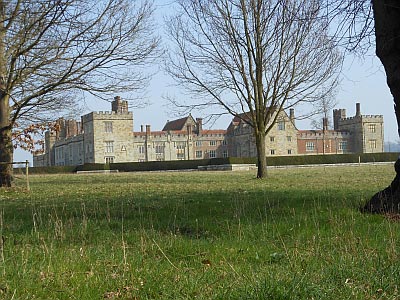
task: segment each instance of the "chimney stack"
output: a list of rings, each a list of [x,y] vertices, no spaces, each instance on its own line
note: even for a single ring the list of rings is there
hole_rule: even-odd
[[[140,129],[141,127],[141,132],[144,132],[144,125],[141,125]]]
[[[146,125],[146,135],[150,135],[151,130],[151,126],[150,125]]]
[[[113,100],[111,105],[112,107],[112,112],[119,113],[128,113],[128,102],[126,101],[122,101],[120,96],[114,96],[114,102]]]
[[[356,103],[356,117],[357,117],[361,116],[360,103]]]
[[[196,118],[197,128],[198,133],[199,135],[202,131],[202,118]]]
[[[294,110],[292,107],[290,110],[290,113],[289,117],[292,123],[294,124],[295,114],[294,115]]]
[[[323,129],[324,131],[328,130],[328,118],[324,117],[323,120]]]

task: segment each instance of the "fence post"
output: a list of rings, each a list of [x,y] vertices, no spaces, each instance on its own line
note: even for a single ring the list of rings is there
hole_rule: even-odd
[[[30,191],[29,178],[29,171],[28,173],[29,166],[29,162],[30,161],[26,160],[25,165],[26,177],[27,191]]]

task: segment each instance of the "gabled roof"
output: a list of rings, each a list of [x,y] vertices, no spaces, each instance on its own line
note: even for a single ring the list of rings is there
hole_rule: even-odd
[[[169,121],[167,122],[162,130],[163,131],[173,131],[186,130],[185,125],[187,122],[187,121],[191,119],[193,123],[194,122],[195,122],[192,116],[189,113],[189,116],[175,120]]]

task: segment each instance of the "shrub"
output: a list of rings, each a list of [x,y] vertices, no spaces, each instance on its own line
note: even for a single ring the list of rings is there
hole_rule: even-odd
[[[77,166],[32,167],[28,170],[32,174],[40,174],[71,173],[79,171],[114,170],[123,172],[146,171],[175,170],[181,170],[198,169],[198,166],[232,164],[257,164],[257,159],[254,157],[230,157],[228,158],[219,158],[195,160],[158,161],[140,162],[131,162],[108,164],[101,164],[89,163]],[[369,162],[375,162],[396,161],[400,153],[386,153],[342,154],[312,155],[284,156],[277,156],[267,157],[267,165],[272,166],[299,165],[326,164]]]

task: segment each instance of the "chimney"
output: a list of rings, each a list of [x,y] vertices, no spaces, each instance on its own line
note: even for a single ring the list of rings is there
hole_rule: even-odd
[[[323,131],[329,130],[328,129],[328,118],[325,117],[321,120],[323,120]]]
[[[292,108],[290,109],[290,113],[289,117],[292,123],[294,124],[295,115],[294,114],[294,109]]]
[[[141,125],[141,132],[144,132],[144,125]]]
[[[112,112],[119,113],[128,113],[128,102],[126,101],[121,101],[121,97],[120,96],[116,96],[115,98],[114,96],[114,102],[113,100],[111,104],[112,108]]]
[[[115,96],[114,99],[111,104],[112,112],[118,112],[121,100],[120,96]]]
[[[357,117],[361,116],[360,103],[356,103],[356,117]]]
[[[151,126],[150,125],[146,125],[146,135],[148,135],[149,137],[151,130]]]
[[[199,135],[202,131],[202,118],[196,118],[197,128],[198,133]]]

